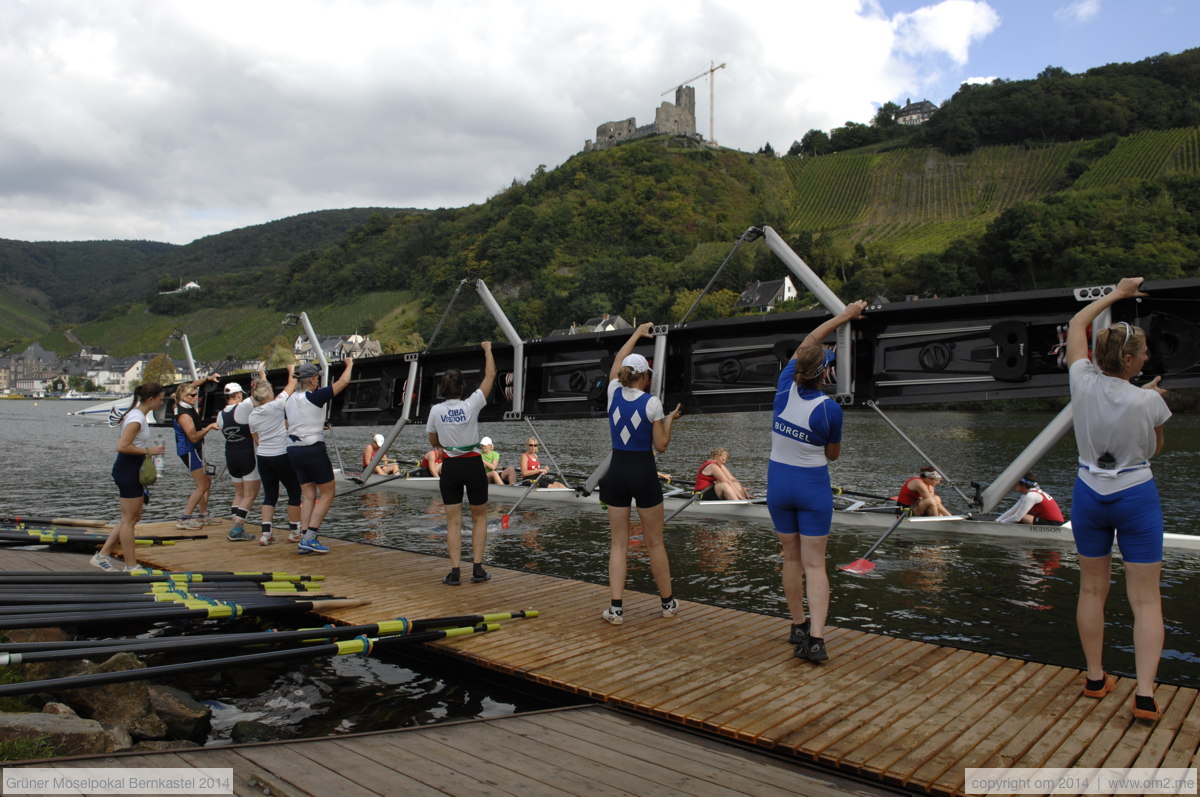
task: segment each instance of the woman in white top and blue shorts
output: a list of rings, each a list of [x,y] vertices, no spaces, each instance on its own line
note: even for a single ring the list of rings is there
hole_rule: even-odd
[[[1148,460],[1164,447],[1163,426],[1170,416],[1158,376],[1141,388],[1129,382],[1149,361],[1146,337],[1142,329],[1123,322],[1099,331],[1095,336],[1094,361],[1089,357],[1088,327],[1102,311],[1121,300],[1143,296],[1140,277],[1123,279],[1111,293],[1085,306],[1073,317],[1068,328],[1067,355],[1079,463],[1071,510],[1072,528],[1079,556],[1080,576],[1077,623],[1087,667],[1084,696],[1100,699],[1115,688],[1116,678],[1103,671],[1104,609],[1111,583],[1112,548],[1114,537],[1123,557],[1127,594],[1134,616],[1134,642],[1137,683],[1132,713],[1136,719],[1155,721],[1161,716],[1154,698],[1155,679],[1165,640],[1160,589],[1164,530],[1161,503]]]

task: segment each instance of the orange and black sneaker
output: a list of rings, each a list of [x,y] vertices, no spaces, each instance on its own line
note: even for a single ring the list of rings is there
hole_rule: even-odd
[[[1132,711],[1135,719],[1153,722],[1158,721],[1161,717],[1161,712],[1158,707],[1156,702],[1152,696],[1135,695]]]
[[[1096,680],[1086,679],[1083,691],[1083,695],[1090,698],[1099,699],[1103,697],[1114,690],[1116,686],[1116,677],[1104,672],[1102,678]]]

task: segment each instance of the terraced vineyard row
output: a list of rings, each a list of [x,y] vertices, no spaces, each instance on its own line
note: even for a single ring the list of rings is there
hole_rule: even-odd
[[[1193,174],[1200,163],[1195,156],[1196,139],[1200,132],[1198,128],[1177,128],[1170,130],[1141,132],[1122,139],[1112,151],[1098,161],[1076,181],[1073,188],[1081,190],[1107,187],[1133,181],[1158,178],[1168,171],[1188,171]],[[1183,169],[1171,168],[1175,164],[1184,165]],[[1186,168],[1190,160],[1192,169]]]

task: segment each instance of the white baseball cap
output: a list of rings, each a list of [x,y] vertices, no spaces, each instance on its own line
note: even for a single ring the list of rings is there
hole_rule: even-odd
[[[224,385],[224,394],[229,395],[240,393],[244,394],[245,392],[239,383],[231,382]]]
[[[493,441],[492,438],[484,436],[480,441],[480,445],[493,445]]]
[[[634,374],[638,374],[647,372],[651,370],[650,364],[644,356],[639,354],[634,353],[625,357],[621,363],[622,367],[630,367]]]
[[[377,446],[382,446],[384,442],[385,438],[382,434],[376,434],[372,437],[374,441]]]

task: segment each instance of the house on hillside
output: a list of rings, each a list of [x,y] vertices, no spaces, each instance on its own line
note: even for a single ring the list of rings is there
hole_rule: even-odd
[[[902,125],[913,126],[925,123],[937,109],[937,105],[925,100],[914,103],[907,101],[905,106],[896,113],[896,121]]]
[[[796,299],[798,295],[797,289],[787,275],[781,279],[765,282],[757,281],[744,290],[735,304],[735,309],[742,310],[752,310],[760,312],[771,312],[779,302]]]
[[[547,337],[581,334],[627,329],[633,327],[619,315],[614,317],[606,313],[600,316],[588,319],[582,324],[572,323],[570,327],[552,331]]]
[[[357,359],[382,355],[382,347],[380,342],[357,334],[346,336],[318,336],[318,344],[325,357],[326,361],[332,363],[352,356]],[[319,358],[310,343],[306,334],[299,334],[293,346],[293,353],[298,363],[311,362],[319,362]]]
[[[201,286],[192,280],[184,284],[181,279],[181,284],[179,288],[169,291],[160,291],[159,295],[179,294],[195,290],[201,290]]]

